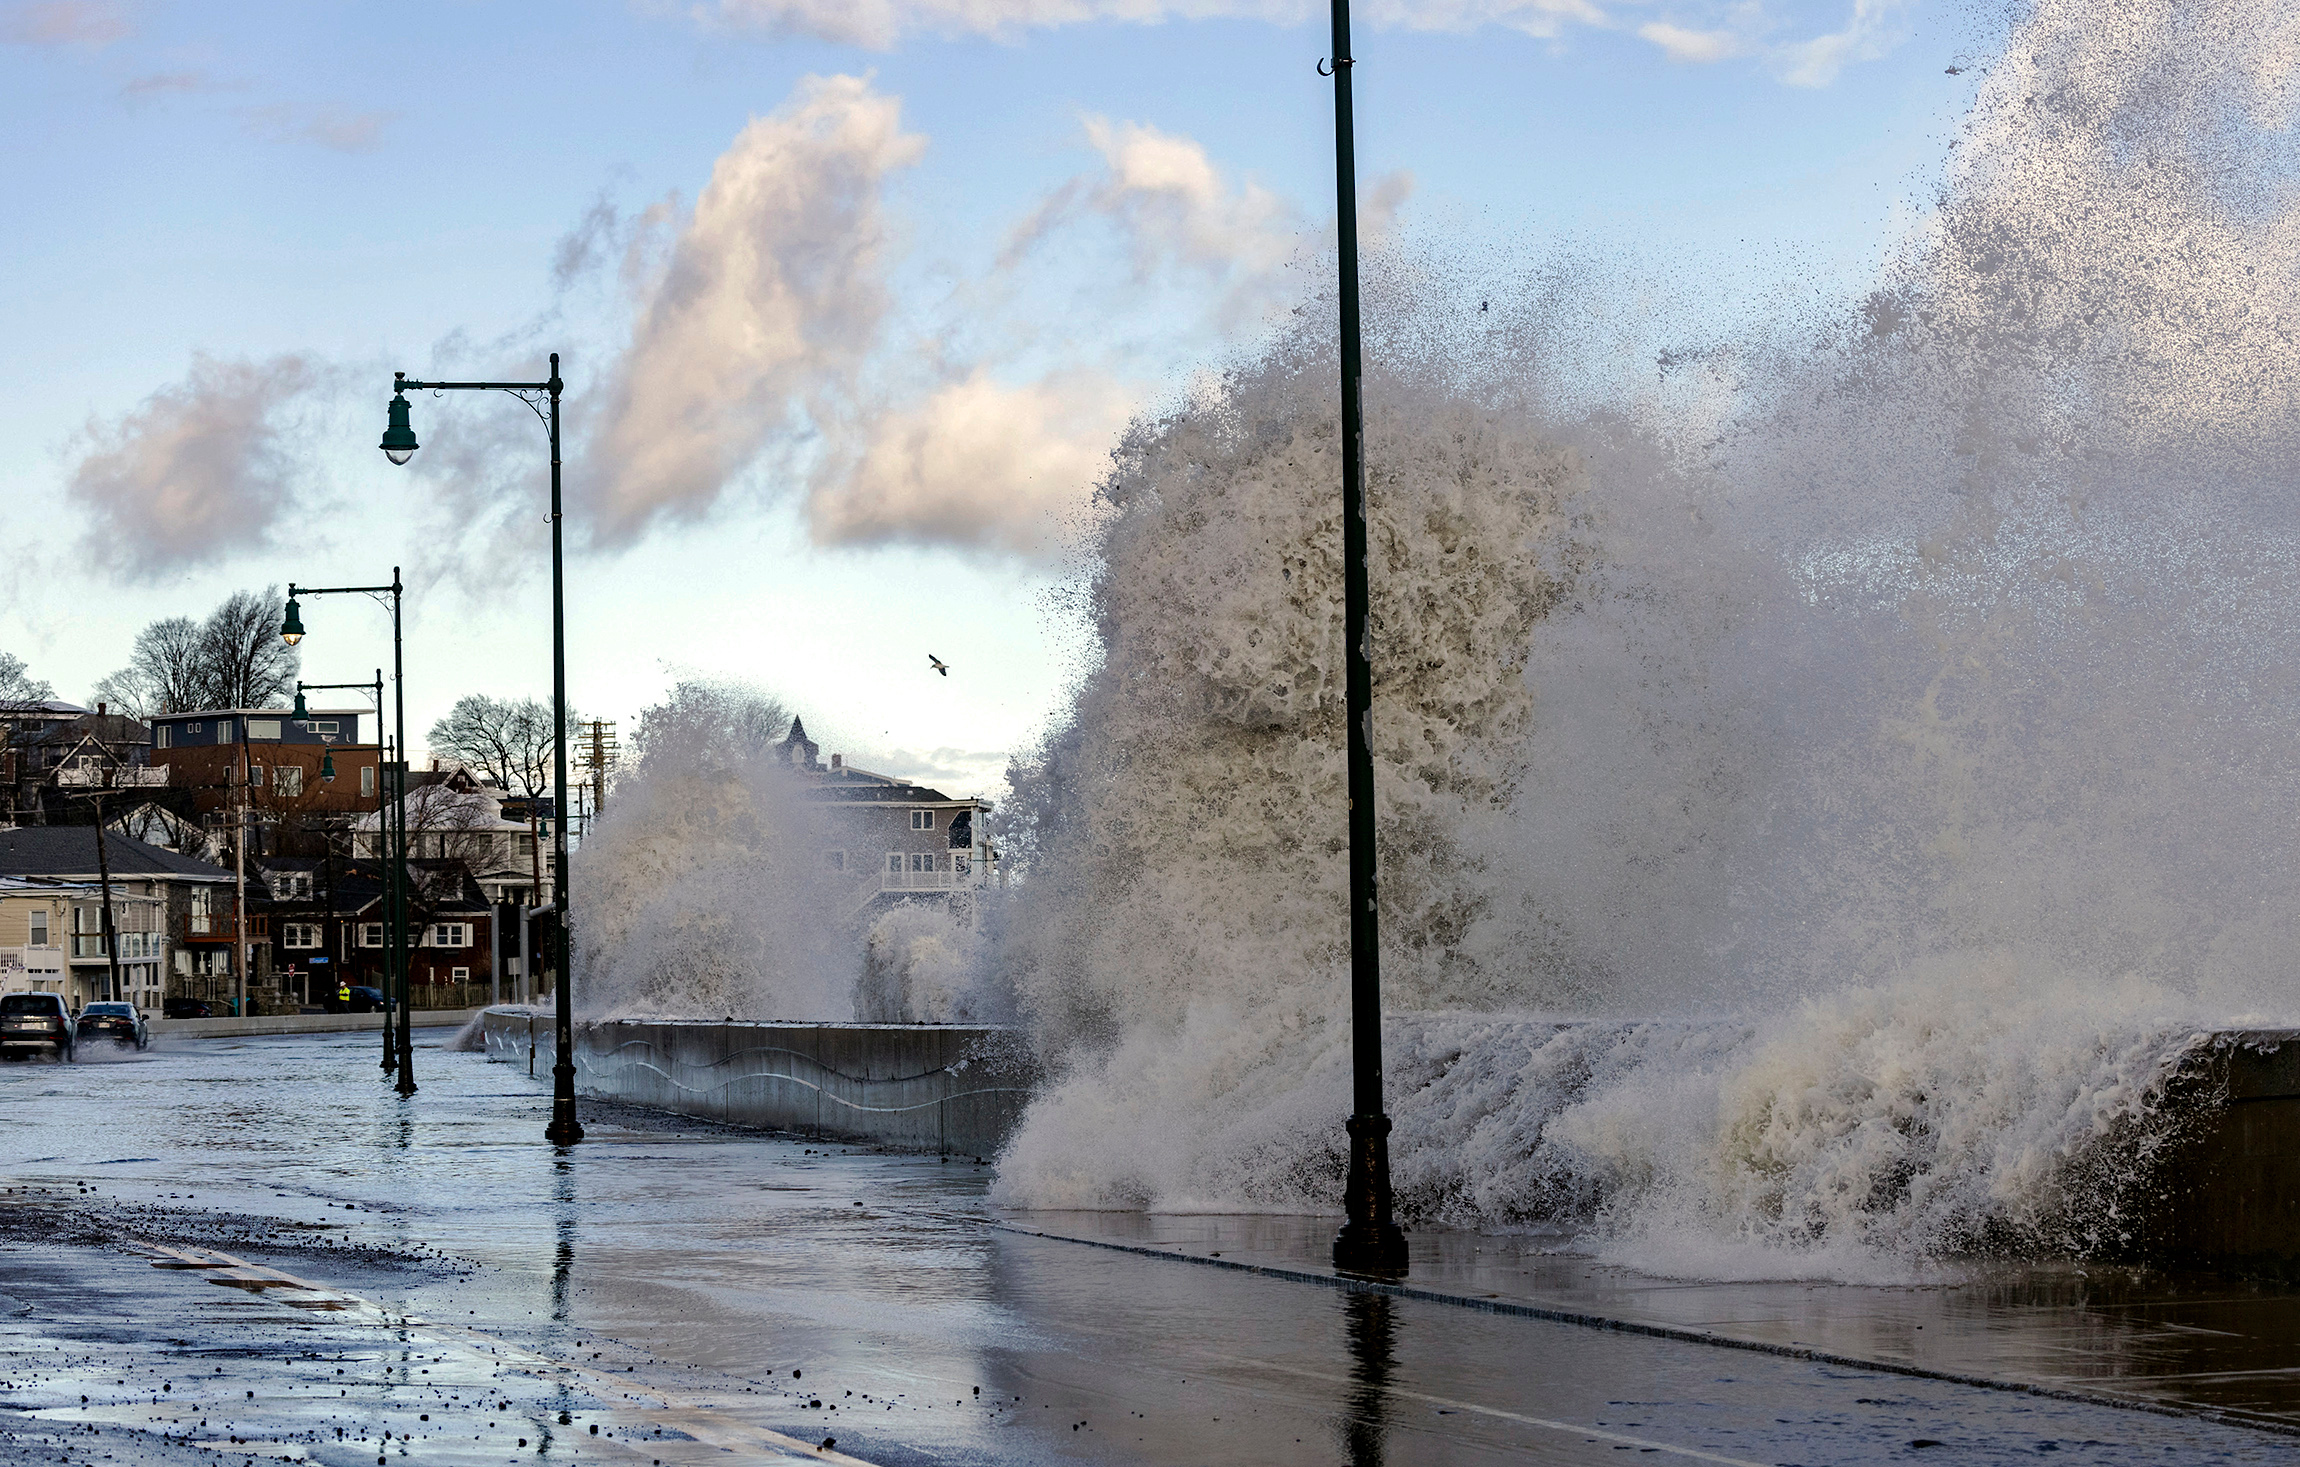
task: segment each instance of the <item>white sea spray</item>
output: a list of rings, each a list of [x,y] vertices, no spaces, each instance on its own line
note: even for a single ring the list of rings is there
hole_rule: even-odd
[[[1386,1025],[1398,1198],[1411,1218],[1494,1228],[1567,1220],[1607,1257],[1692,1275],[1910,1278],[1967,1252],[2113,1252],[2128,1240],[2152,1159],[2174,1134],[2162,1082],[2212,1025],[2290,1020],[2300,925],[2300,507],[2290,495],[2300,381],[2285,335],[2300,314],[2293,132],[2300,24],[2266,1],[2041,3],[2017,22],[1951,155],[1948,188],[1866,296],[1730,333],[1715,311],[1637,304],[1608,266],[1544,266],[1460,296],[1471,269],[1396,261],[1370,279],[1368,407]],[[1001,955],[1056,1077],[1001,1160],[999,1196],[1013,1205],[1331,1211],[1338,1196],[1348,1073],[1332,355],[1315,313],[1167,419],[1140,425],[1119,459],[1083,612],[1101,651],[1062,724],[1015,775],[1032,861]]]

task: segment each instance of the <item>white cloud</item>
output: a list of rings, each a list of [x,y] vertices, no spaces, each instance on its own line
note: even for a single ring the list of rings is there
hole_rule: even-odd
[[[86,557],[127,578],[149,578],[267,546],[275,526],[299,506],[303,480],[281,445],[286,417],[315,385],[317,373],[301,356],[282,356],[260,363],[196,357],[184,381],[162,389],[111,424],[91,422],[67,491],[91,522],[80,543]]]
[[[886,307],[884,181],[922,156],[926,140],[901,129],[899,99],[875,93],[865,77],[809,77],[786,107],[747,126],[722,157],[639,306],[630,343],[605,388],[591,450],[590,524],[602,545],[628,545],[657,521],[701,518],[808,401],[844,393],[876,341]]]
[[[694,9],[711,24],[779,36],[800,35],[883,50],[912,35],[1013,37],[1027,31],[1100,22],[1155,24],[1171,20],[1242,18],[1293,26],[1325,17],[1326,7],[1303,0],[721,0]],[[1556,36],[1567,22],[1603,25],[1605,14],[1588,0],[1378,0],[1362,7],[1361,19],[1371,26],[1428,31],[1464,32],[1493,25],[1540,37]]]
[[[1063,526],[1085,509],[1137,400],[1136,393],[1095,371],[1070,371],[1019,387],[1001,384],[979,367],[913,405],[880,415],[870,425],[851,469],[818,486],[808,505],[814,538],[827,545],[924,540],[1028,558],[1046,557],[1059,548]]]
[[[1846,65],[1881,58],[1906,39],[1906,29],[1897,23],[1905,0],[1856,0],[1843,29],[1781,48],[1778,54],[1782,79],[1795,86],[1824,87],[1834,83]]]
[[[1729,30],[1696,31],[1656,21],[1639,27],[1637,35],[1660,47],[1672,61],[1700,64],[1717,62],[1742,54],[1744,47],[1741,39]]]
[[[264,141],[313,144],[336,151],[351,152],[365,151],[377,145],[383,127],[397,115],[387,111],[347,113],[331,108],[312,110],[282,104],[247,109],[241,116],[249,134]]]
[[[22,45],[78,45],[99,49],[127,37],[134,31],[121,6],[112,0],[30,0],[10,6],[0,17],[0,40]]]

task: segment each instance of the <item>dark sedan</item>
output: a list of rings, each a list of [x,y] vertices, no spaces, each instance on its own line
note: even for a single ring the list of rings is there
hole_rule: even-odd
[[[340,997],[329,1004],[330,1011],[359,1013],[386,1011],[387,1007],[383,992],[379,988],[359,985],[352,985],[347,988],[348,999]]]
[[[76,1027],[61,995],[50,993],[13,993],[0,996],[0,1054],[18,1053],[30,1049],[48,1049],[65,1061],[74,1060]]]
[[[164,1000],[164,1016],[169,1019],[214,1017],[214,1009],[206,1002],[185,997],[171,997]]]
[[[147,1046],[149,1038],[146,1016],[132,1003],[107,1001],[87,1004],[80,1013],[77,1026],[79,1039],[109,1038],[123,1046],[131,1045],[140,1050]]]

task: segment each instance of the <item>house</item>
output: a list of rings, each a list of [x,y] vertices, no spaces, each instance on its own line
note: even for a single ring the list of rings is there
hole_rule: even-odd
[[[169,786],[191,792],[191,809],[202,817],[231,811],[243,780],[249,804],[260,821],[340,818],[375,809],[383,779],[381,745],[360,743],[362,720],[373,716],[364,710],[316,709],[300,720],[284,709],[215,709],[156,715],[151,721],[149,763],[166,771]]]
[[[221,867],[122,836],[105,834],[100,855],[95,826],[56,826],[0,830],[0,878],[13,882],[0,906],[0,949],[16,950],[18,979],[0,971],[0,981],[55,982],[73,1005],[110,997],[112,960],[103,940],[102,906],[107,872],[117,945],[122,998],[157,1009],[170,990],[185,992],[196,973],[232,975],[231,946],[238,932],[232,917],[232,874]],[[59,979],[33,966],[33,949],[65,948]]]
[[[99,705],[97,712],[39,720],[37,729],[9,735],[9,772],[15,818],[22,823],[64,823],[90,818],[94,805],[87,797],[108,790],[165,787],[167,771],[148,768],[148,730],[142,722]]]
[[[410,860],[461,861],[490,902],[540,906],[551,904],[553,885],[547,839],[540,831],[538,818],[548,820],[548,802],[531,802],[480,782],[464,769],[439,772],[407,792],[406,825]],[[386,854],[380,828],[388,809],[359,816],[352,824],[352,853],[357,858],[380,860]]]
[[[835,753],[826,767],[819,759],[819,745],[807,738],[802,719],[794,717],[789,734],[774,750],[778,762],[803,781],[804,799],[825,809],[833,842],[822,853],[827,866],[854,878],[850,916],[868,916],[881,907],[908,901],[939,900],[996,884],[997,854],[990,841],[991,802],[972,797],[956,798],[900,778],[857,768]]]
[[[375,860],[283,856],[262,858],[251,865],[251,910],[264,918],[265,934],[255,958],[266,987],[276,982],[282,1004],[321,1004],[342,984],[382,987],[387,965],[385,865]],[[417,1007],[463,1007],[480,1000],[474,990],[495,981],[498,912],[460,860],[410,860],[410,980]]]

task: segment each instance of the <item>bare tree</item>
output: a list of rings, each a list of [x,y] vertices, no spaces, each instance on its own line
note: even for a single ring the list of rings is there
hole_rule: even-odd
[[[274,706],[291,694],[300,666],[300,655],[280,638],[285,602],[274,585],[261,592],[236,591],[212,612],[200,630],[199,659],[208,706],[258,708]]]
[[[539,799],[551,786],[553,771],[552,719],[550,706],[538,699],[506,700],[473,693],[458,700],[449,713],[433,725],[427,739],[433,752],[450,756],[489,778],[503,790]]]
[[[199,667],[200,627],[189,617],[177,616],[154,621],[142,629],[135,638],[128,666],[105,677],[95,685],[94,695],[137,719],[198,708],[201,679]]]
[[[94,694],[138,719],[207,708],[276,706],[290,694],[300,666],[300,655],[278,637],[285,604],[274,586],[261,592],[239,591],[226,599],[201,623],[183,615],[154,621],[137,633],[128,665],[97,683]]]
[[[0,652],[0,704],[19,703],[34,703],[53,698],[53,687],[46,681],[30,677],[26,665],[22,659],[5,652]]]
[[[685,680],[675,685],[665,700],[642,711],[632,740],[640,768],[656,762],[720,771],[739,767],[759,757],[781,740],[793,717],[779,698],[751,684],[730,681]]]

